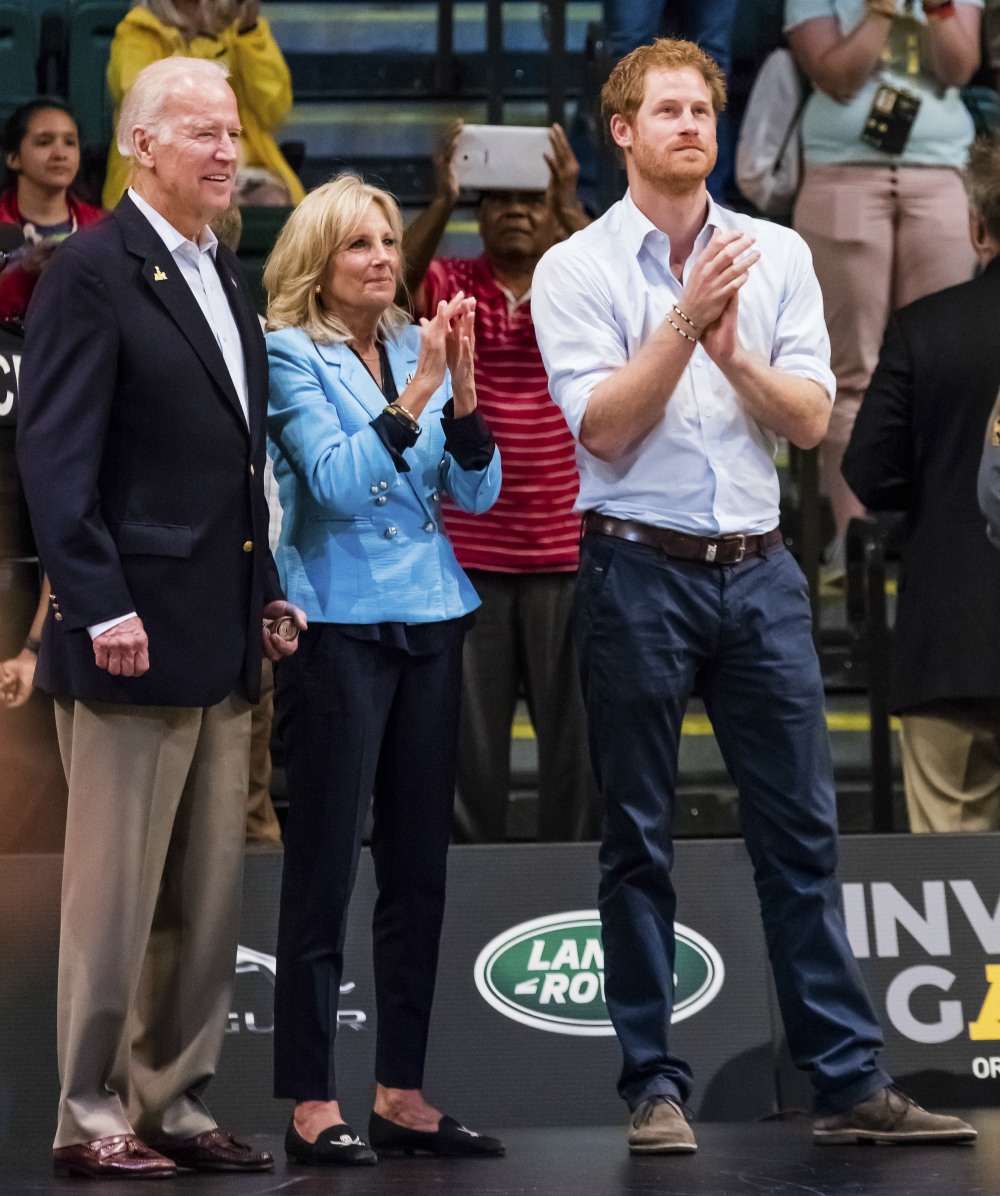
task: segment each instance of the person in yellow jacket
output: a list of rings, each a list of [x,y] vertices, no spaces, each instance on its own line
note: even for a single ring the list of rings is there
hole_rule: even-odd
[[[243,130],[236,197],[243,204],[297,204],[304,196],[303,187],[279,149],[271,131],[286,117],[293,101],[289,69],[265,19],[260,16],[261,0],[133,0],[133,6],[117,27],[111,47],[106,81],[115,106],[115,125],[123,96],[141,70],[152,62],[175,55],[222,60],[228,65]],[[104,208],[113,208],[129,185],[129,166],[112,143],[102,199]]]

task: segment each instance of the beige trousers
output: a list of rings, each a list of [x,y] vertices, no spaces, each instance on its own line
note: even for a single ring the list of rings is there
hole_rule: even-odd
[[[959,173],[951,168],[807,165],[794,212],[794,226],[809,245],[824,301],[824,311],[831,342],[831,366],[837,380],[837,395],[827,436],[820,448],[820,486],[831,502],[838,536],[843,536],[850,518],[863,515],[865,510],[850,490],[839,470],[860,404],[875,367],[889,316],[893,311],[928,294],[971,279],[976,262],[968,234],[966,197]]]
[[[249,791],[246,826],[246,842],[248,846],[280,846],[282,841],[280,824],[274,809],[270,791],[272,771],[270,745],[274,706],[274,676],[272,663],[265,658],[262,663],[260,701],[252,708],[252,725],[250,751]]]
[[[915,832],[975,832],[1000,830],[1000,707],[1000,702],[964,708],[960,705],[902,717],[900,739],[905,789],[911,830]]]
[[[211,708],[167,708],[56,701],[57,730],[69,791],[63,875],[58,994],[57,1041],[61,1091],[55,1147],[133,1131],[152,1142],[195,1136],[215,1124],[199,1097],[215,1070],[230,1012],[240,911],[251,711],[245,699],[233,696]]]

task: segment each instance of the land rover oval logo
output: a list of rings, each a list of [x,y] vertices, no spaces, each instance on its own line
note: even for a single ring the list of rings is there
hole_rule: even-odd
[[[598,910],[581,910],[545,916],[512,927],[487,944],[476,959],[474,975],[477,988],[486,1001],[505,1016],[526,1025],[551,1032],[578,1036],[605,1036],[614,1034],[604,998],[604,957]],[[723,961],[717,949],[700,934],[675,923],[676,947],[674,1022],[690,1017],[708,1005],[722,988],[725,972]]]

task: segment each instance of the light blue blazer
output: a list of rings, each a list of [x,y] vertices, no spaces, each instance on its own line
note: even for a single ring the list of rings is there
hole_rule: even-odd
[[[484,470],[463,471],[445,450],[440,415],[452,395],[449,375],[420,415],[421,436],[404,454],[411,471],[401,474],[370,422],[385,408],[386,400],[367,370],[345,345],[317,345],[300,329],[287,329],[267,334],[270,383],[268,434],[283,515],[276,561],[287,599],[304,610],[309,620],[346,623],[431,622],[460,617],[481,603],[456,559],[441,522],[440,499],[446,492],[461,508],[475,514],[491,508],[500,490],[501,470],[498,451]],[[387,354],[399,394],[416,368],[421,330],[412,325],[387,342]]]

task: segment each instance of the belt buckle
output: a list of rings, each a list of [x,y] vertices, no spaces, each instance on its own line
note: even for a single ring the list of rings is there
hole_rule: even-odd
[[[721,542],[727,543],[738,542],[738,556],[733,560],[727,563],[737,565],[743,562],[746,554],[746,542],[747,538],[746,534],[741,533],[737,533],[728,536],[722,537]]]

